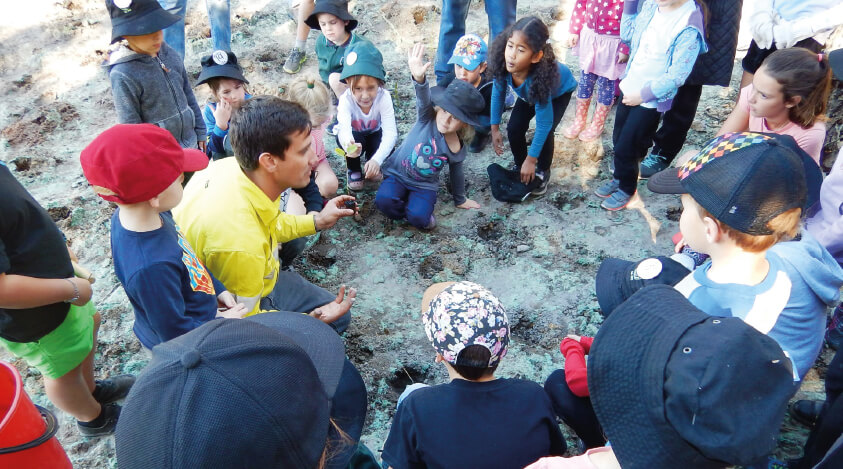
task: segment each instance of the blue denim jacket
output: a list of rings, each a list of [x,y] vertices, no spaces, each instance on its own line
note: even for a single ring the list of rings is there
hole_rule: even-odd
[[[644,102],[658,101],[656,110],[663,113],[670,109],[674,97],[679,87],[683,84],[693,69],[697,56],[708,51],[704,38],[703,16],[698,6],[689,18],[687,25],[676,37],[672,38],[668,53],[669,57],[663,76],[646,84],[640,93]],[[632,63],[640,44],[641,37],[652,19],[658,8],[654,0],[645,0],[639,13],[638,8],[639,0],[625,0],[620,33],[621,40],[630,46],[630,55],[628,63]],[[628,67],[621,78],[625,78]]]

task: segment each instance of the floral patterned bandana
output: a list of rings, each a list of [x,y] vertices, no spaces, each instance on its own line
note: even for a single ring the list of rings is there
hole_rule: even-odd
[[[489,367],[496,366],[505,355],[509,341],[509,325],[507,316],[503,306],[493,294],[478,284],[463,281],[452,285],[440,292],[431,302],[428,309],[422,314],[425,331],[435,350],[442,355],[448,363],[455,364],[459,354],[466,346],[477,344],[485,346],[491,353]]]

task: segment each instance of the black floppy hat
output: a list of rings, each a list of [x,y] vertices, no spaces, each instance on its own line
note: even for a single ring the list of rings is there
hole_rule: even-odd
[[[435,86],[430,89],[431,101],[435,104],[451,114],[459,120],[473,126],[481,125],[480,116],[485,107],[485,101],[481,93],[472,85],[462,80],[453,80],[445,87],[439,86]]]
[[[638,262],[633,262],[615,258],[607,258],[600,265],[595,280],[595,287],[597,299],[603,315],[608,316],[621,304],[633,294],[645,286],[659,284],[674,286],[691,272],[689,269],[675,260],[668,257],[660,256],[658,257],[648,258]]]
[[[136,36],[150,34],[164,29],[179,21],[181,17],[165,11],[156,0],[106,0],[106,5],[111,19],[112,29],[111,43],[115,42],[124,36]]]
[[[737,318],[709,316],[691,304],[681,293],[666,285],[652,285],[640,289],[610,315],[598,331],[589,354],[588,387],[596,414],[622,468],[721,468],[725,466],[754,464],[774,450],[789,398],[796,392],[791,362],[775,341]]]
[[[356,28],[358,21],[348,12],[348,2],[341,0],[317,0],[312,14],[304,21],[308,26],[313,29],[321,30],[318,20],[318,14],[323,13],[329,13],[339,18],[344,21],[348,21],[345,30],[350,31]]]
[[[243,75],[242,69],[238,63],[236,55],[233,52],[221,50],[216,50],[210,55],[204,56],[201,61],[202,69],[195,86],[198,86],[213,78],[226,78],[238,80],[245,83],[249,83]]]
[[[496,163],[492,163],[487,168],[492,194],[495,199],[504,202],[522,202],[528,198],[531,193],[541,182],[538,178],[534,178],[529,184],[524,184],[520,179],[520,171],[507,169]]]

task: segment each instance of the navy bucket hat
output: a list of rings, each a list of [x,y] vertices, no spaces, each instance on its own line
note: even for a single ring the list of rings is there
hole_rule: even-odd
[[[111,19],[112,29],[111,44],[126,36],[139,36],[154,33],[162,30],[181,20],[180,16],[171,14],[163,9],[156,0],[106,0],[106,5]]]
[[[243,75],[242,69],[238,63],[236,55],[232,52],[221,50],[217,50],[210,55],[204,56],[201,61],[202,69],[195,86],[198,86],[214,78],[225,78],[238,80],[244,83],[249,83]]]

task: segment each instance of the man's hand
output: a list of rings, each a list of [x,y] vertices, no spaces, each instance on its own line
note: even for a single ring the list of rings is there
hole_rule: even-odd
[[[412,76],[415,81],[420,84],[425,82],[425,76],[426,72],[431,65],[431,62],[424,62],[424,44],[418,43],[413,46],[408,55],[408,66]]]
[[[334,226],[339,219],[345,217],[353,216],[355,211],[344,207],[344,201],[352,201],[356,198],[348,195],[340,195],[328,201],[322,211],[314,215],[315,225],[317,232]]]
[[[491,125],[491,131],[492,141],[495,153],[499,156],[503,154],[503,139],[499,129],[499,125]]]
[[[216,122],[216,126],[222,130],[227,130],[232,111],[232,107],[230,103],[225,100],[221,100],[217,105],[213,112],[214,117]]]
[[[528,184],[532,181],[535,176],[535,170],[536,166],[537,158],[533,158],[528,156],[522,164],[520,174],[521,183]]]
[[[348,289],[348,294],[346,297],[346,286],[342,285],[336,298],[334,301],[318,307],[311,312],[310,315],[319,319],[326,323],[330,324],[344,315],[349,311],[356,299],[356,289],[352,287]]]

